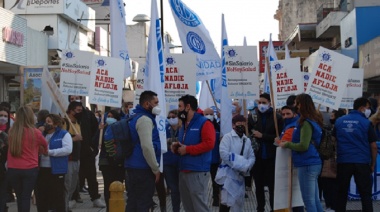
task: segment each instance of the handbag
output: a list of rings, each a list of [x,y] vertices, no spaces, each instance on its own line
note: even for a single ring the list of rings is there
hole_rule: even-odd
[[[337,174],[337,164],[336,159],[337,158],[333,157],[327,160],[323,160],[323,165],[321,173],[321,177],[328,178],[336,178]]]

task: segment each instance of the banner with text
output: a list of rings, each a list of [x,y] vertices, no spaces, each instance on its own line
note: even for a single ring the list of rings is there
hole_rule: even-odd
[[[119,70],[124,70],[124,61],[118,58],[114,58],[98,56],[94,56],[92,61],[93,67],[92,65],[91,75],[89,97],[89,102],[93,104],[115,107],[120,107],[122,103],[122,90],[123,86],[124,72]]]
[[[46,89],[43,90],[47,90],[53,102],[58,108],[61,114],[65,114],[69,104],[67,96],[63,94],[62,93],[57,85],[57,84],[52,75],[46,67],[43,69],[42,76],[42,82],[45,89],[46,85]],[[42,108],[45,109],[51,109],[49,108]],[[44,96],[43,96],[43,98],[48,98]],[[52,112],[54,111],[49,111]]]
[[[353,109],[353,104],[355,99],[361,97],[363,92],[363,81],[364,73],[363,69],[361,69],[353,68],[350,73],[346,88],[341,102],[340,104],[340,108],[351,109]]]
[[[134,107],[135,108],[138,103],[139,105],[139,99],[141,94],[144,90],[144,78],[145,78],[144,74],[145,68],[141,68],[137,73],[136,80],[136,86],[134,92],[134,99],[133,103]]]
[[[309,81],[310,75],[308,72],[302,72],[303,76],[303,85],[304,89],[303,92],[306,92]]]
[[[229,97],[233,99],[257,99],[259,95],[259,76],[257,56],[257,46],[225,46],[223,50],[226,56],[225,58],[226,62],[225,61],[227,76],[227,84]]]
[[[270,63],[272,74],[271,73],[272,80],[274,100],[275,108],[280,108],[286,105],[286,101],[289,95],[296,95],[304,92],[304,83],[301,77],[302,73],[300,70],[300,58],[291,58],[291,59],[272,61]]]
[[[63,50],[63,57],[61,63],[60,89],[63,94],[69,95],[84,96],[88,96],[89,89],[90,83],[90,75],[92,63],[91,64],[94,54],[91,52],[82,51],[76,50]]]
[[[322,47],[319,47],[318,54],[312,69],[312,73],[310,74],[310,78],[306,92],[311,96],[314,102],[336,110],[339,109],[340,104],[345,90],[347,85],[347,81],[350,75],[349,74],[352,68],[353,63],[354,59],[335,52]]]
[[[196,55],[190,53],[184,54],[171,54],[167,55],[165,59],[166,63],[165,80],[165,92],[166,104],[170,110],[170,108],[178,108],[178,99],[183,96],[187,94],[195,96],[196,94],[196,74],[190,70],[196,69]]]

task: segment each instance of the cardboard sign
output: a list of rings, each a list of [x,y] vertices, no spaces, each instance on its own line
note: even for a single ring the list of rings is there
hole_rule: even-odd
[[[223,50],[225,53],[225,62],[227,77],[227,84],[229,97],[232,99],[249,99],[253,100],[259,98],[259,75],[257,57],[257,46],[225,46]]]
[[[63,94],[62,93],[58,87],[53,77],[47,68],[46,67],[43,69],[42,76],[42,83],[47,86],[48,89],[45,89],[48,91],[51,98],[54,104],[57,106],[59,111],[63,114],[65,114],[69,104],[67,96]]]
[[[121,106],[124,72],[124,61],[120,59],[116,58],[105,57],[99,56],[94,56],[92,60],[93,64],[91,72],[91,76],[89,96],[89,103],[95,104],[114,107],[119,107]]]
[[[300,70],[300,58],[292,58],[292,59],[272,61],[270,63],[272,72],[271,74],[274,99],[274,103],[276,108],[280,108],[286,105],[286,101],[288,96],[303,93],[303,81],[301,77],[302,73]]]
[[[354,59],[335,52],[324,48],[320,46],[316,60],[313,67],[306,93],[308,93],[312,98],[314,102],[336,110],[339,109],[343,94],[346,88],[348,77],[349,79],[349,72],[351,71]]]
[[[139,105],[139,99],[141,94],[144,90],[144,81],[145,75],[144,77],[145,68],[141,68],[137,73],[136,82],[136,87],[134,91],[134,99],[133,104],[135,107],[138,103]]]
[[[302,72],[303,76],[303,82],[304,88],[303,92],[306,92],[309,81],[310,75],[308,72]]]
[[[60,89],[62,93],[67,95],[86,96],[88,95],[90,83],[90,76],[92,61],[94,55],[92,52],[88,52],[76,50],[63,50],[63,56],[61,64]]]
[[[196,74],[190,70],[196,70],[196,55],[189,53],[187,54],[168,54],[165,59],[166,63],[165,76],[165,86],[164,88],[167,108],[178,108],[178,99],[183,96],[187,94],[195,96],[196,94]]]
[[[345,91],[340,105],[340,108],[351,109],[353,109],[353,104],[355,99],[361,97],[363,92],[363,81],[364,73],[363,69],[352,68],[351,70],[349,78],[347,82],[347,86]]]

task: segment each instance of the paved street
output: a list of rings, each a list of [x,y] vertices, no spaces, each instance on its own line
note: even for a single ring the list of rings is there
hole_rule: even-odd
[[[81,196],[85,203],[77,203],[72,211],[75,212],[106,212],[106,209],[94,208],[88,194],[88,193],[81,193]],[[244,212],[250,212],[255,211],[255,207],[256,203],[254,196],[254,192],[252,191],[247,192],[248,196],[245,202]],[[347,211],[360,211],[361,205],[360,201],[349,201],[347,207]],[[209,204],[212,212],[217,212],[219,208],[217,207],[212,207],[212,198],[211,183],[209,189]],[[99,191],[100,191],[103,198],[103,181],[102,176],[100,172],[98,172]],[[8,203],[9,212],[17,212],[17,207],[16,203]],[[170,195],[165,198],[167,198],[167,210],[168,212],[172,211]],[[380,201],[374,201],[374,211],[380,211]],[[31,212],[37,212],[36,206],[32,204]],[[154,196],[154,200],[157,204],[159,202],[157,196]],[[154,212],[160,212],[159,207],[154,210]],[[267,211],[269,211],[269,202],[267,202]]]

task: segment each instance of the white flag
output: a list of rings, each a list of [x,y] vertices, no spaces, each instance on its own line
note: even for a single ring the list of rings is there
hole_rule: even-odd
[[[154,91],[157,95],[161,111],[160,115],[156,115],[156,121],[159,132],[161,144],[161,153],[167,152],[166,131],[165,127],[166,119],[166,105],[164,89],[164,60],[160,21],[158,17],[157,3],[156,0],[151,0],[151,22],[148,41],[148,49],[147,53],[145,70],[144,89]]]
[[[189,8],[180,0],[169,0],[172,11],[176,24],[179,35],[182,45],[183,51],[186,53],[196,53],[197,57],[197,67],[196,74],[198,81],[202,81],[220,77],[220,71],[221,65],[219,56],[212,41],[208,31],[196,13],[195,13]]]
[[[225,56],[224,49],[223,51],[224,46],[228,46],[228,41],[224,20],[224,14],[222,14],[222,48],[221,52],[222,64],[222,77],[221,84],[222,82],[221,88],[222,92],[221,99],[221,135],[224,135],[232,130],[232,102],[230,98],[229,99],[227,84],[227,77],[225,63]]]
[[[270,34],[270,38],[269,41],[266,56],[267,57],[269,61],[274,61],[278,60],[277,57],[272,41],[272,37],[271,36],[273,34]],[[270,94],[270,90],[269,77],[268,79],[270,72],[270,68],[268,71],[269,64],[267,64],[267,60],[265,60],[265,70],[264,75],[265,73],[264,84],[264,93],[266,93]]]
[[[124,5],[122,0],[111,0],[110,3],[110,16],[111,38],[111,56],[114,57],[123,59],[125,61],[124,74],[124,78],[130,77],[131,73],[130,61],[128,51],[126,39],[126,27],[125,14]]]
[[[286,43],[285,48],[285,59],[290,59],[291,58],[289,48],[288,50],[288,46]]]

